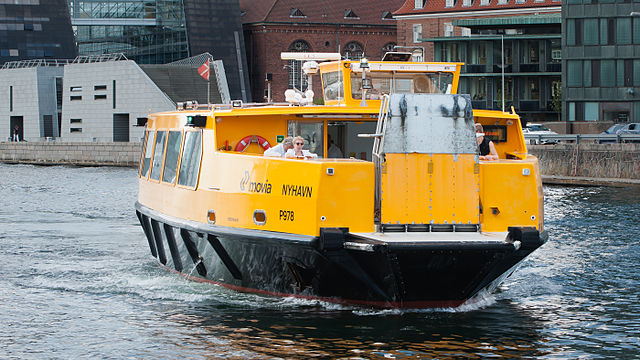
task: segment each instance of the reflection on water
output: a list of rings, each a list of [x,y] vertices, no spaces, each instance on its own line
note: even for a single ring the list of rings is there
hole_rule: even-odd
[[[636,239],[639,232],[640,196],[639,188],[602,188],[546,187],[545,222],[550,238],[498,291],[465,308],[412,311],[362,309],[299,299],[268,298],[250,294],[241,294],[215,286],[188,281],[159,267],[151,256],[133,210],[137,187],[136,172],[130,169],[14,166],[0,164],[0,273],[0,357],[5,358],[206,358],[445,358],[521,357],[526,358],[627,358],[640,356],[640,307],[636,285],[640,274],[640,249]]]

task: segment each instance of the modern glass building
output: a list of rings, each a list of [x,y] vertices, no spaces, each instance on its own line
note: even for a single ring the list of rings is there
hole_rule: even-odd
[[[139,64],[163,64],[208,52],[215,58],[223,61],[232,98],[250,101],[250,94],[238,0],[68,0],[74,32],[80,55],[96,55],[112,53],[123,53],[128,58]]]
[[[569,132],[596,132],[605,129],[613,123],[624,122],[640,122],[640,16],[640,2],[628,0],[563,0],[563,64],[566,71],[563,75],[563,114]]]
[[[32,59],[72,59],[76,56],[76,52],[66,0],[0,0],[0,65],[7,62]]]
[[[452,25],[469,29],[467,34],[460,36],[448,36],[426,39],[434,42],[434,57],[436,61],[459,61],[465,63],[461,76],[460,92],[471,94],[474,109],[481,109],[510,110],[512,105],[524,121],[559,121],[559,103],[554,106],[554,98],[559,99],[560,94],[555,92],[561,87],[561,15],[556,13],[539,15],[458,19],[453,20]]]

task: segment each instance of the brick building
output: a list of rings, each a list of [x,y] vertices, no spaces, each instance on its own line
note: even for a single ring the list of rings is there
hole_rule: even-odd
[[[272,77],[271,92],[273,101],[284,101],[284,90],[289,88],[306,89],[306,79],[300,76],[301,63],[297,61],[281,61],[280,56],[281,52],[340,52],[345,58],[358,59],[364,56],[372,60],[379,60],[384,52],[392,49],[396,44],[396,22],[391,13],[402,5],[403,0],[355,0],[347,2],[332,0],[240,0],[240,3],[251,86],[252,96],[255,102],[265,98],[267,86],[265,81],[268,73]],[[321,99],[320,82],[318,78],[313,85],[317,101]]]
[[[406,0],[400,8],[393,13],[398,22],[398,44],[406,46],[422,46],[425,50],[425,61],[459,61],[465,63],[461,75],[460,91],[472,95],[474,109],[509,109],[512,105],[524,121],[541,121],[556,122],[553,127],[563,133],[565,126],[559,122],[558,110],[560,93],[555,91],[561,87],[561,2],[557,0]]]

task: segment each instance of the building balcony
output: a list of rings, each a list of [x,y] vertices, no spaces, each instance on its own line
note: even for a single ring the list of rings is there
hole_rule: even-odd
[[[539,104],[539,100],[520,100],[519,103],[519,110],[522,111],[540,111],[541,109]]]
[[[561,64],[562,63],[548,63],[546,67],[547,72],[560,72],[562,71]]]
[[[512,71],[513,66],[510,64],[506,64],[504,67],[504,72],[507,73],[511,73]],[[493,72],[496,73],[500,73],[502,72],[502,68],[501,65],[494,65],[493,68]]]
[[[468,64],[464,66],[464,72],[467,73],[485,73],[486,71],[486,67],[488,67],[484,64]]]
[[[520,71],[523,72],[539,72],[540,70],[540,64],[534,63],[536,64],[520,64]]]

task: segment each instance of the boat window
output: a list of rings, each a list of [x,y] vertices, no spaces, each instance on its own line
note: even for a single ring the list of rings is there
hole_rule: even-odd
[[[381,99],[381,95],[392,93],[433,93],[437,94],[444,93],[448,93],[453,81],[453,74],[449,73],[386,73],[372,72],[367,75],[367,78],[371,79],[372,89],[367,91],[367,99],[377,100]],[[361,89],[362,77],[361,73],[351,73],[351,90],[353,99],[361,99],[362,91]]]
[[[341,77],[341,73],[337,71],[322,74],[322,80],[324,89],[324,93],[325,101],[338,100],[343,100],[343,83]]]
[[[163,173],[163,182],[167,182],[173,184],[175,183],[177,171],[178,159],[180,154],[180,150],[182,137],[182,132],[178,131],[170,131],[167,142],[167,148],[165,157],[165,161]]]
[[[323,131],[323,122],[306,122],[291,120],[288,123],[288,136],[301,136],[305,141],[303,149],[315,154],[319,157],[323,157],[323,138],[324,140]]]
[[[153,159],[150,178],[154,180],[160,180],[160,175],[163,158],[164,148],[165,145],[166,131],[158,131],[155,142],[155,147]]]
[[[144,158],[142,163],[141,176],[145,178],[148,176],[149,172],[152,154],[153,150],[153,146],[155,138],[155,131],[148,131],[147,134],[147,141],[146,139]]]
[[[190,187],[194,187],[196,186],[200,168],[201,156],[201,131],[189,131],[185,133],[185,137],[184,146],[182,154],[178,179],[178,184]]]

